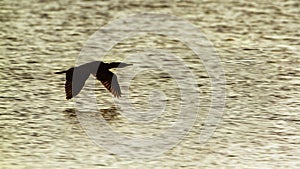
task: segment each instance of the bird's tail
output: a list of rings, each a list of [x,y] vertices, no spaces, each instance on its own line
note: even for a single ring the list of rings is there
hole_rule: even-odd
[[[114,68],[123,68],[128,66],[132,66],[134,64],[130,64],[119,62],[113,62],[109,63],[109,69]]]
[[[67,72],[66,69],[65,71],[55,72],[53,73],[56,74],[62,74]]]

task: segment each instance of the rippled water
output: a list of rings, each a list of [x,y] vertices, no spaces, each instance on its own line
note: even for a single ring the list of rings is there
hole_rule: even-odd
[[[300,84],[300,34],[299,29],[300,4],[297,0],[283,1],[204,1],[177,1],[173,3],[166,1],[133,2],[121,1],[68,1],[50,2],[39,0],[34,0],[16,2],[5,0],[0,2],[1,8],[1,62],[0,106],[1,114],[1,168],[162,168],[234,168],[300,168],[300,116],[299,112]],[[137,48],[145,48],[154,47],[171,50],[183,58],[186,64],[196,73],[201,99],[201,106],[196,123],[184,139],[174,147],[156,158],[146,159],[130,159],[117,156],[96,145],[85,133],[78,121],[72,100],[66,102],[64,94],[64,77],[52,73],[73,66],[82,47],[88,38],[100,27],[119,17],[123,17],[136,12],[152,12],[172,14],[189,21],[205,33],[206,37],[212,41],[220,56],[226,75],[226,110],[222,120],[212,138],[205,144],[200,144],[198,140],[201,126],[208,112],[210,101],[210,81],[203,65],[188,47],[181,43],[163,36],[149,34],[124,40],[110,51],[103,60],[115,61],[135,52]],[[113,128],[127,135],[151,135],[167,126],[178,109],[180,98],[176,83],[161,71],[154,70],[137,75],[129,88],[129,97],[137,109],[147,110],[149,104],[148,99],[151,90],[156,89],[163,91],[168,99],[165,112],[161,120],[149,125],[135,125],[128,122],[114,105],[110,94],[100,85],[96,90],[97,100],[100,108],[100,112]]]

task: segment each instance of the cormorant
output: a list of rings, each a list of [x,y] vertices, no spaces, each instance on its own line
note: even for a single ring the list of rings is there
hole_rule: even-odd
[[[108,69],[117,68],[122,68],[124,67],[134,65],[132,64],[128,64],[120,62],[105,63],[100,61],[94,61],[75,67],[73,67],[67,70],[58,72],[55,72],[55,74],[61,74],[66,73],[66,80],[65,87],[66,99],[70,99],[75,96],[79,94],[85,83],[85,82],[91,73],[92,74],[116,97],[120,97],[121,95],[121,91],[118,83],[117,76]]]

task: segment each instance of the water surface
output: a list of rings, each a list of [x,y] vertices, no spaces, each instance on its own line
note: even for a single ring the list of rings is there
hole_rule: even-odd
[[[40,0],[14,1],[5,0],[0,2],[1,8],[1,72],[0,94],[1,126],[1,168],[144,168],[181,168],[296,168],[300,168],[300,118],[299,114],[300,72],[299,66],[300,34],[299,29],[300,4],[297,0],[281,1],[185,1],[177,1],[173,3],[165,1],[142,2],[112,1],[70,1],[48,2]],[[190,21],[212,41],[220,56],[226,75],[226,110],[222,120],[212,138],[205,144],[200,144],[198,140],[201,126],[208,112],[210,101],[210,81],[202,63],[189,48],[180,42],[161,36],[151,34],[129,38],[116,46],[105,57],[105,61],[116,61],[133,53],[138,49],[154,47],[164,49],[169,49],[183,58],[185,62],[196,74],[201,98],[201,106],[196,123],[184,139],[173,148],[155,159],[124,159],[98,146],[86,135],[77,118],[72,100],[66,102],[64,94],[64,77],[52,74],[58,70],[65,69],[74,65],[81,48],[89,37],[102,26],[117,18],[126,16],[133,13],[146,11],[171,14]],[[129,136],[137,134],[143,136],[154,135],[171,123],[179,108],[180,96],[175,82],[160,70],[154,70],[137,75],[130,87],[129,97],[137,109],[146,110],[149,105],[148,98],[152,90],[157,89],[163,91],[168,99],[166,103],[166,110],[161,118],[149,125],[133,124],[121,115],[118,108],[114,106],[112,97],[99,83],[96,91],[100,112],[113,128]]]

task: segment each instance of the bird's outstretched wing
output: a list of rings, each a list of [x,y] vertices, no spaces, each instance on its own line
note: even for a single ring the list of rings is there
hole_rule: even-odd
[[[73,97],[74,97],[79,94],[79,93],[83,87],[86,81],[90,74],[89,70],[86,69],[82,67],[77,67],[69,69],[66,73],[66,80],[65,87],[66,99],[70,99]]]
[[[104,72],[106,73],[97,74],[96,76],[99,81],[101,81],[101,82],[105,87],[107,89],[116,97],[120,97],[121,95],[121,91],[118,81],[117,76],[113,73],[109,71]]]

